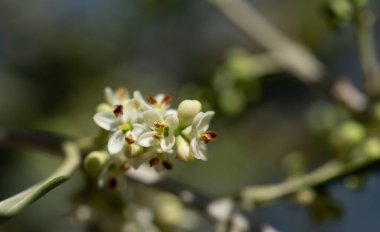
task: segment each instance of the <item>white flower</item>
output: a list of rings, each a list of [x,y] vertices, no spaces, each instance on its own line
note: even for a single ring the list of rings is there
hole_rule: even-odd
[[[106,87],[104,91],[105,95],[106,102],[112,105],[118,105],[126,103],[129,99],[129,93],[125,88],[121,87],[114,91],[109,87]]]
[[[108,112],[113,110],[116,105],[125,105],[129,100],[129,94],[127,90],[125,88],[121,87],[119,88],[115,91],[110,88],[111,87],[105,87],[104,91],[106,102],[100,103],[97,107],[97,112]]]
[[[191,145],[191,150],[194,155],[197,159],[207,160],[206,151],[206,143],[209,143],[208,142],[216,139],[216,132],[214,131],[207,131],[210,122],[215,113],[213,111],[209,111],[205,113],[203,112],[199,112],[195,117],[191,126],[192,130],[191,132],[191,136],[192,138],[190,143]]]
[[[135,91],[133,94],[133,98],[137,100],[139,102],[141,109],[143,112],[148,110],[155,109],[159,110],[161,111],[159,112],[164,114],[167,109],[169,108],[169,104],[172,100],[172,96],[169,94],[159,94],[155,96],[151,96],[151,95],[146,96],[145,100],[142,95],[139,91]]]
[[[121,151],[125,143],[127,142],[131,144],[138,140],[139,135],[147,129],[146,127],[140,124],[135,123],[139,116],[138,112],[135,108],[133,100],[132,100],[127,103],[125,107],[121,105],[117,105],[113,111],[114,112],[100,112],[96,113],[93,119],[100,127],[106,130],[114,132],[109,139],[108,146],[108,150],[110,154],[115,154]]]
[[[162,151],[167,152],[171,150],[175,143],[175,139],[174,132],[177,129],[179,122],[176,114],[169,114],[165,116],[161,115],[157,109],[153,109],[144,112],[143,117],[146,124],[150,129],[150,131],[144,133],[139,137],[138,144],[144,147],[150,147],[154,145],[159,144]]]

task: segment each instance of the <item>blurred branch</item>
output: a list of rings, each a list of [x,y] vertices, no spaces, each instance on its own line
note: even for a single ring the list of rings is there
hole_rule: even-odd
[[[216,6],[233,22],[239,27],[255,41],[270,52],[272,56],[279,64],[283,68],[287,70],[303,81],[308,82],[314,82],[319,80],[323,73],[323,66],[317,58],[304,46],[292,40],[278,30],[269,22],[252,6],[244,0],[208,0]]]
[[[268,225],[263,225],[254,219],[252,212],[244,211],[233,199],[228,197],[217,199],[205,196],[196,191],[190,187],[176,181],[164,177],[149,167],[141,167],[137,170],[133,170],[133,169],[126,173],[128,179],[150,187],[156,188],[173,194],[179,197],[183,203],[196,209],[212,221],[217,224],[217,231],[223,232],[232,231],[247,231],[276,232],[275,229]]]
[[[193,207],[205,215],[212,221],[218,224],[218,231],[223,232],[231,231],[276,232],[271,226],[262,224],[255,220],[252,213],[247,211],[243,211],[235,202],[232,198],[215,199],[205,196],[189,187],[170,179],[166,178],[162,175],[157,173],[151,168],[145,169],[142,166],[139,170],[130,169],[126,174],[127,179],[141,184],[147,186],[169,192],[177,196],[186,204]],[[56,154],[60,155],[71,154],[78,158],[80,154],[75,152],[70,144],[62,150],[62,144],[68,140],[61,136],[47,132],[18,130],[0,127],[0,146],[19,147],[29,147],[49,151],[47,154]],[[82,150],[82,158],[95,145],[88,141],[90,140],[86,138],[77,140],[75,147],[80,147]]]
[[[379,163],[380,157],[364,157],[366,158],[349,163],[345,163],[335,160],[329,162],[310,173],[297,178],[291,179],[279,184],[246,187],[240,194],[243,203],[250,205],[257,203],[262,203],[272,201],[300,191],[306,188],[315,187],[325,184],[334,180],[346,177],[352,174],[361,172],[370,168]]]
[[[376,48],[374,39],[373,26],[375,18],[371,10],[364,6],[357,0],[351,0],[351,5],[353,6],[354,12],[353,23],[355,28],[355,32],[357,47],[359,54],[359,58],[361,65],[362,70],[364,77],[365,87],[369,95],[373,97],[380,97],[380,71],[377,57],[376,52]]]
[[[331,93],[336,101],[343,103],[346,107],[354,112],[364,112],[368,107],[368,101],[367,96],[356,87],[351,81],[344,77],[336,81],[333,85],[331,89]]]

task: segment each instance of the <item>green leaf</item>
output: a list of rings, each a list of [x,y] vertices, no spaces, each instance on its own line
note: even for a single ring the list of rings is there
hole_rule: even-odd
[[[0,219],[6,219],[12,217],[18,213],[23,209],[44,195],[51,190],[63,183],[71,177],[72,173],[76,170],[79,165],[80,161],[80,153],[78,148],[75,144],[71,142],[63,143],[63,149],[65,156],[65,158],[63,162],[50,176],[36,184],[23,191],[0,202]]]

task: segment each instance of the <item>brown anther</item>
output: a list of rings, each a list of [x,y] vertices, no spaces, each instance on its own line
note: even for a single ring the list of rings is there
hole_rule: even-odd
[[[154,125],[157,129],[161,129],[165,127],[164,123],[161,121],[156,121],[153,123]]]
[[[116,95],[120,98],[124,98],[126,94],[126,89],[123,87],[119,87],[116,91]]]
[[[129,169],[131,166],[128,162],[126,162],[121,165],[121,169],[124,171]]]
[[[216,139],[217,135],[218,134],[214,131],[207,131],[202,133],[201,132],[200,139],[200,140],[204,142],[205,143],[209,143],[207,142],[212,141]]]
[[[173,169],[173,165],[168,161],[162,161],[162,164],[164,168],[168,170],[172,170]]]
[[[135,141],[132,135],[130,134],[125,137],[125,141],[129,144],[133,144]]]
[[[115,177],[113,177],[109,179],[108,183],[109,187],[113,189],[117,187],[117,181]]]
[[[153,105],[157,103],[156,99],[152,96],[151,95],[147,95],[146,98],[147,102],[152,105]]]
[[[163,134],[158,132],[152,136],[156,139],[161,139],[163,136]]]
[[[161,104],[167,104],[171,102],[172,100],[172,96],[169,94],[165,94],[164,98],[161,100]]]
[[[119,116],[123,115],[123,106],[121,105],[116,105],[114,110],[113,111],[113,112],[116,118],[117,117],[121,117]]]
[[[150,167],[152,167],[158,164],[160,160],[156,157],[154,158],[153,158],[149,161]]]

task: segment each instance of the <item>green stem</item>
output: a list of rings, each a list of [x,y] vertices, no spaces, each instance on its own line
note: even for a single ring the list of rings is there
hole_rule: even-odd
[[[380,161],[380,157],[369,157],[364,159],[350,163],[345,163],[335,160],[329,162],[312,172],[298,178],[288,180],[282,183],[270,185],[254,186],[246,187],[240,194],[242,201],[245,204],[251,205],[255,203],[262,203],[272,201],[296,192],[306,188],[315,187],[339,178],[347,176],[353,173],[359,172],[367,168]]]
[[[362,71],[364,80],[364,84],[367,92],[371,97],[378,97],[380,94],[380,71],[378,63],[378,59],[376,53],[376,49],[373,29],[374,17],[373,13],[367,8],[361,6],[358,0],[351,0],[351,4],[354,10],[353,24],[355,28],[355,34],[357,47]]]

